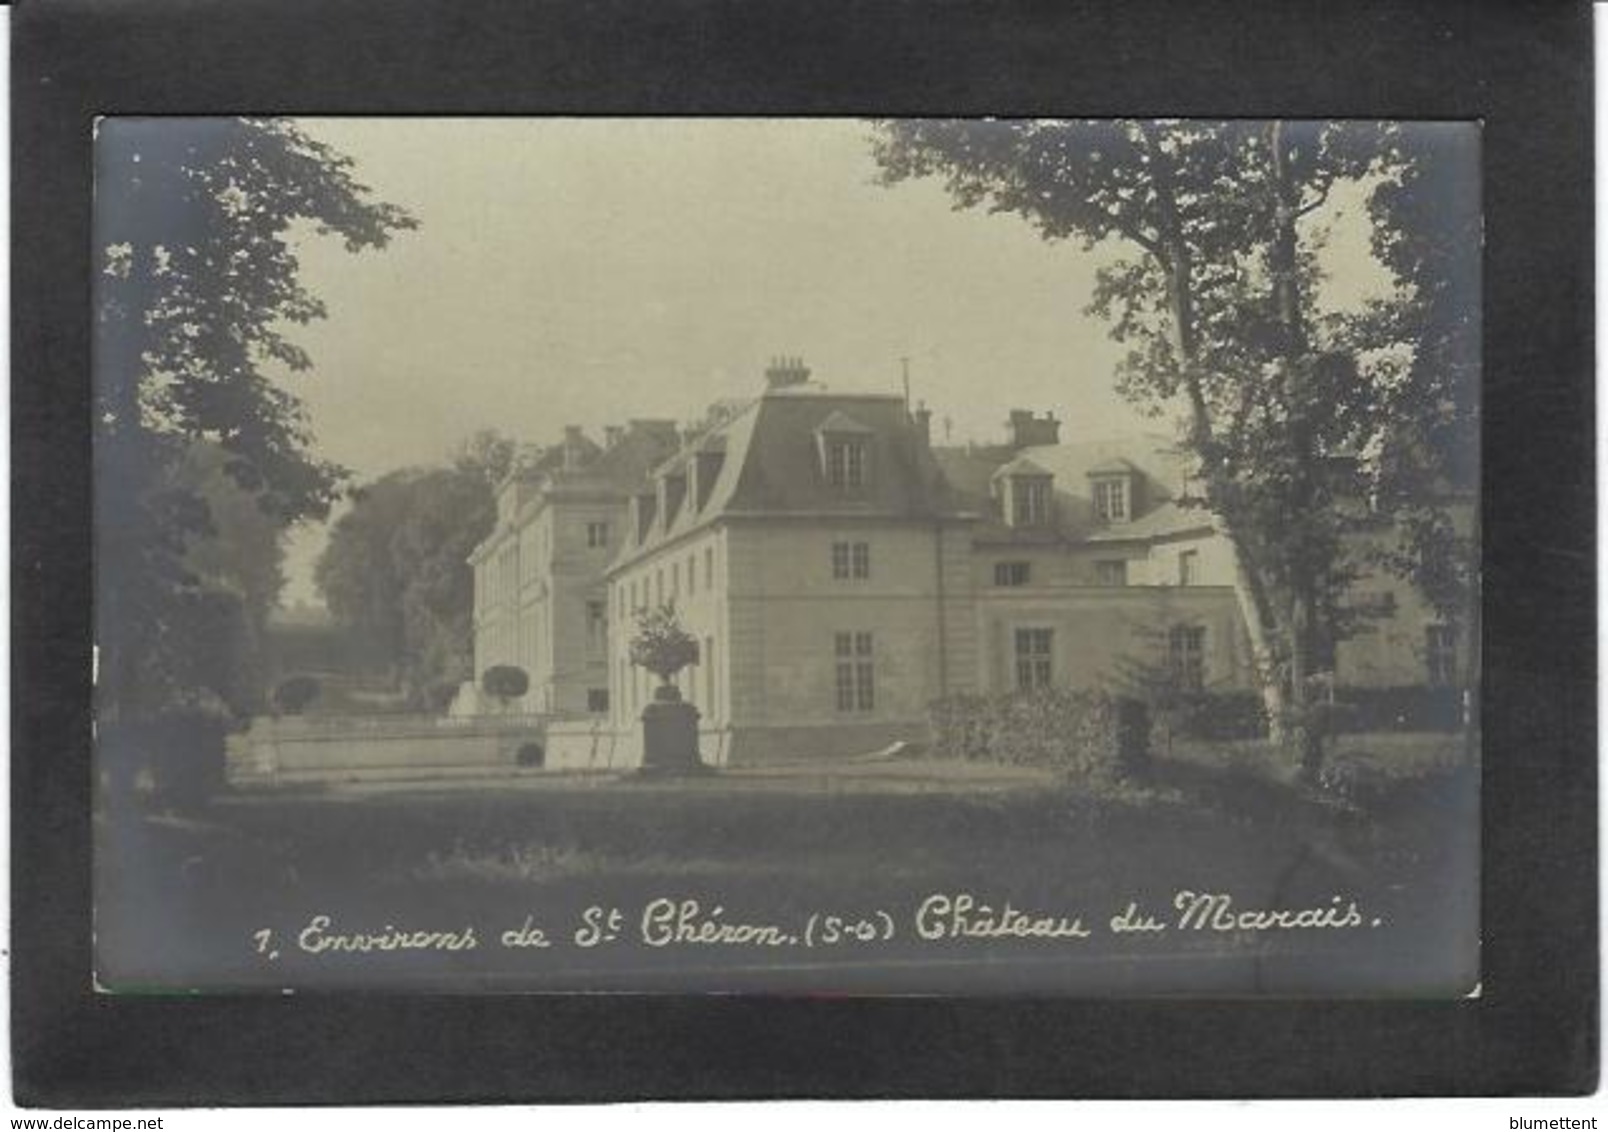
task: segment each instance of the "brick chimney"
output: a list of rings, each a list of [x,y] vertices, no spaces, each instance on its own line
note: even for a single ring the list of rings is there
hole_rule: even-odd
[[[795,356],[773,357],[765,373],[767,388],[773,390],[801,385],[807,382],[812,371],[803,364],[802,358]]]
[[[582,443],[582,432],[580,426],[576,425],[564,425],[563,454],[562,467],[566,470],[574,470],[580,466],[583,454]]]
[[[1036,417],[1032,411],[1024,409],[1011,409],[1007,424],[1009,446],[1013,448],[1032,446],[1051,446],[1059,444],[1059,423],[1052,412],[1046,412],[1042,418]]]
[[[932,413],[926,406],[924,402],[920,402],[912,415],[915,432],[919,444],[923,447],[930,447],[931,437],[931,432],[930,428]]]

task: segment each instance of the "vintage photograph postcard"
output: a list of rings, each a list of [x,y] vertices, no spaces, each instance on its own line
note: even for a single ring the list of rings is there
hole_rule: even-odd
[[[299,990],[1466,998],[1480,994],[1481,128],[1474,122],[1292,119],[282,118],[108,116],[94,134],[95,988],[104,994]]]

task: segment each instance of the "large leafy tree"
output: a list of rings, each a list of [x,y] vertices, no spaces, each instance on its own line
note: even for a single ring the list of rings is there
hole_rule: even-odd
[[[1375,301],[1352,325],[1360,341],[1400,343],[1404,348],[1382,357],[1374,364],[1392,425],[1377,468],[1376,488],[1398,518],[1399,539],[1387,564],[1414,579],[1433,608],[1451,623],[1465,622],[1476,605],[1478,548],[1477,509],[1469,509],[1473,523],[1458,526],[1444,501],[1470,498],[1478,487],[1482,221],[1478,149],[1464,133],[1418,126],[1397,131],[1390,140],[1399,152],[1395,176],[1379,185],[1369,201],[1375,219],[1374,252],[1404,284],[1397,294]]]
[[[187,541],[181,564],[186,573],[190,600],[212,610],[222,624],[208,633],[198,629],[182,635],[190,643],[192,675],[184,681],[185,686],[211,689],[229,713],[237,716],[261,709],[268,672],[266,653],[267,625],[284,586],[282,525],[261,503],[259,493],[244,488],[226,471],[231,457],[214,443],[199,442],[191,446],[161,488],[196,498],[206,509],[206,532]],[[197,656],[206,658],[203,664],[194,664]]]
[[[333,616],[356,637],[370,656],[385,659],[414,704],[430,706],[443,688],[472,678],[473,574],[466,560],[474,547],[490,533],[495,520],[494,486],[510,471],[517,452],[514,443],[489,430],[466,440],[453,454],[450,466],[396,471],[354,491],[350,509],[335,523],[328,543],[316,566],[315,579]]]
[[[402,209],[372,200],[349,160],[287,121],[252,119],[108,120],[97,131],[95,217],[95,428],[99,714],[104,739],[132,726],[194,712],[226,716],[239,657],[228,623],[247,631],[278,591],[277,552],[243,564],[266,529],[240,512],[245,500],[266,520],[270,537],[291,523],[326,513],[343,474],[316,454],[303,406],[275,374],[305,372],[313,363],[291,337],[293,327],[325,316],[324,306],[301,283],[294,239],[303,233],[337,238],[352,252],[385,247],[393,233],[416,223]],[[250,533],[252,545],[230,543]]]
[[[1360,564],[1347,547],[1365,485],[1403,446],[1401,420],[1426,421],[1445,390],[1438,362],[1419,348],[1434,286],[1455,267],[1393,240],[1391,233],[1413,232],[1414,187],[1432,158],[1402,143],[1402,130],[1382,124],[1109,120],[923,121],[881,122],[872,146],[886,183],[929,176],[941,179],[957,206],[1017,214],[1050,240],[1075,239],[1087,250],[1100,245],[1116,254],[1099,272],[1091,312],[1108,320],[1112,337],[1129,348],[1116,374],[1119,392],[1157,414],[1177,412],[1181,447],[1194,459],[1202,498],[1236,552],[1236,586],[1271,719],[1307,774],[1315,774],[1324,755],[1318,714],[1311,707],[1312,683],[1349,625],[1341,597]],[[1402,276],[1403,293],[1363,318],[1343,317],[1321,306],[1321,226],[1311,220],[1341,184],[1370,189],[1384,261]],[[1424,493],[1402,474],[1395,502],[1424,502]],[[1447,292],[1448,309],[1468,300]],[[1400,364],[1401,346],[1417,364]]]

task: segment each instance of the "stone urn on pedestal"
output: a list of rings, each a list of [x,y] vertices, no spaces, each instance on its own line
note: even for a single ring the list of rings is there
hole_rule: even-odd
[[[685,702],[673,681],[679,670],[699,662],[698,641],[680,627],[673,602],[636,612],[636,630],[628,646],[631,663],[648,671],[660,679],[652,701],[642,712],[644,746],[642,770],[649,774],[674,774],[697,773],[708,769],[698,754],[700,712],[691,704]]]

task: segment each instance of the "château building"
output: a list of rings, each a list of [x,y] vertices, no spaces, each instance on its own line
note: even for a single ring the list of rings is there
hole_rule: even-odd
[[[717,765],[863,753],[924,734],[929,703],[946,694],[1060,686],[1109,687],[1159,671],[1188,689],[1252,688],[1252,662],[1234,590],[1234,555],[1192,493],[1187,464],[1159,437],[1063,444],[1055,416],[1012,409],[1000,445],[934,445],[928,412],[895,395],[834,392],[815,382],[799,359],[778,359],[753,399],[717,405],[699,426],[682,430],[665,421],[635,421],[595,444],[572,427],[561,445],[502,485],[496,530],[474,553],[476,671],[511,663],[528,671],[532,687],[518,709],[546,716],[553,749],[584,749],[578,761],[626,766],[640,757],[640,713],[652,697],[654,678],[629,662],[628,643],[634,611],[673,601],[701,660],[678,676],[680,691],[701,713],[703,755]],[[1455,640],[1403,582],[1376,576],[1359,585],[1359,598],[1384,611],[1373,630],[1338,646],[1335,681],[1375,687],[1453,680]],[[491,711],[467,685],[455,711]]]

